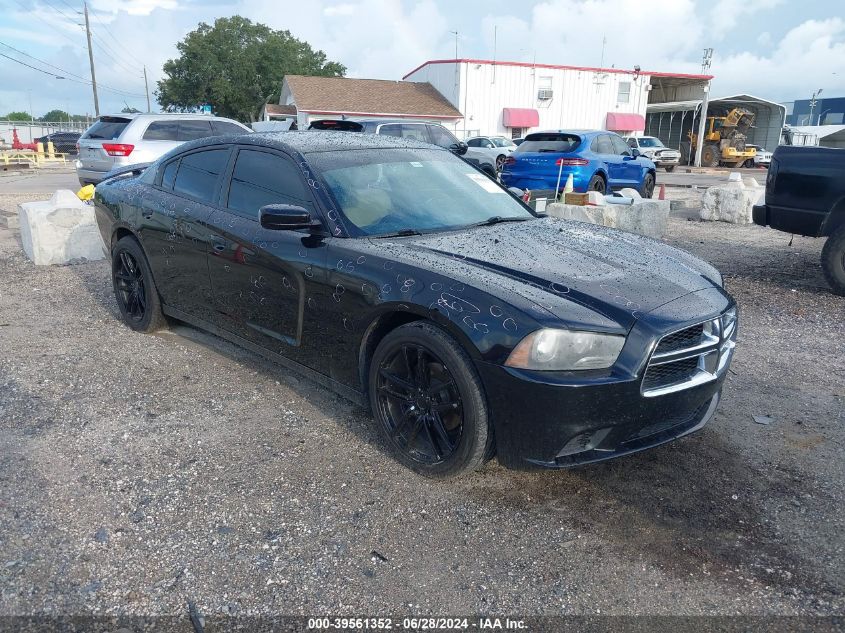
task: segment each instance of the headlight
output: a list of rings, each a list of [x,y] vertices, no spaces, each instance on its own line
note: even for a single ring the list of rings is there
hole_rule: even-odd
[[[582,370],[608,368],[616,361],[625,341],[625,336],[555,329],[541,329],[525,337],[512,351],[505,364],[510,367],[537,370]]]

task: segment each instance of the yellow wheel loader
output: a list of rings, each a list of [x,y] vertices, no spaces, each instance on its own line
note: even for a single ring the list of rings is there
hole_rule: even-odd
[[[742,108],[734,108],[726,116],[719,116],[707,117],[701,162],[702,166],[711,167],[723,166],[738,167],[749,159],[753,159],[756,154],[756,149],[746,147],[746,133],[753,125],[755,117],[753,113]],[[695,155],[698,139],[698,135],[692,131],[688,132],[689,144],[689,151],[681,151],[684,158]]]

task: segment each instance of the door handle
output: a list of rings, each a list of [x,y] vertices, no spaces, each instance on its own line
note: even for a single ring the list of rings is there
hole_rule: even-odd
[[[222,252],[226,250],[228,244],[226,240],[222,238],[216,237],[212,237],[211,241],[212,247],[215,251]]]
[[[153,214],[154,213],[150,210],[146,209],[142,212],[142,217],[143,217],[148,220],[152,218]]]

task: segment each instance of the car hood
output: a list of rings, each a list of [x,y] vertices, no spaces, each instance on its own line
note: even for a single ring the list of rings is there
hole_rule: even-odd
[[[608,320],[627,330],[641,317],[654,309],[691,292],[721,287],[721,276],[713,267],[688,253],[642,236],[585,223],[545,218],[531,221],[501,224],[462,231],[427,235],[402,239],[405,250],[416,265],[425,265],[435,272],[448,271],[449,275],[471,284],[483,277],[487,286],[513,291],[529,301],[535,310],[539,304],[551,316],[565,321],[573,317],[573,303],[603,316],[601,325],[606,326]]]

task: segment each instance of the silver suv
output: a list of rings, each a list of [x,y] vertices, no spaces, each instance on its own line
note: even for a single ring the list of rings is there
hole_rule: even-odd
[[[108,171],[120,166],[154,161],[183,142],[211,136],[252,132],[249,128],[231,119],[206,115],[188,114],[119,114],[102,116],[81,136],[78,143],[79,155],[76,164],[78,179],[82,185],[100,182]]]

